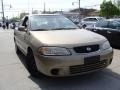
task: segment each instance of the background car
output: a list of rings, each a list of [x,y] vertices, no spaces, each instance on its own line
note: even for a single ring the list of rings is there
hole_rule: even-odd
[[[119,44],[120,40],[120,23],[118,21],[112,20],[107,20],[103,21],[100,21],[95,24],[91,26],[86,27],[86,29],[91,31],[95,32],[104,36],[108,39],[112,46],[120,47],[120,42]]]
[[[0,27],[2,27],[2,22],[0,22]]]
[[[18,28],[18,26],[19,22],[13,22],[10,24],[10,28],[13,29]]]
[[[101,21],[106,19],[102,17],[87,17],[83,19],[82,18],[81,23],[83,28],[84,28],[90,25],[94,24],[98,21]]]

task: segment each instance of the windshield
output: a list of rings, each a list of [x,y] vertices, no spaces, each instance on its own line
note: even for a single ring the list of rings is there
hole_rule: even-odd
[[[96,19],[100,20],[99,21],[105,20],[106,19],[101,17]]]
[[[31,24],[31,29],[34,30],[39,30],[37,31],[42,30],[40,31],[44,30],[42,31],[47,30],[60,30],[69,29],[67,30],[72,29],[78,29],[78,27],[71,21],[63,16],[57,15],[46,15],[40,16],[42,15],[35,15],[37,16],[32,16],[31,18],[31,22],[30,20]]]

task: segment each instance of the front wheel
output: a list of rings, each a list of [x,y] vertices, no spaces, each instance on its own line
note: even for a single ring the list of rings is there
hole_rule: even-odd
[[[84,29],[88,26],[84,24],[82,27]]]
[[[29,72],[31,75],[31,76],[35,77],[39,77],[39,73],[40,74],[37,68],[34,56],[31,50],[30,53],[29,51],[26,57],[26,60],[27,68]]]
[[[19,49],[15,41],[15,50],[17,54],[20,54],[21,51]]]

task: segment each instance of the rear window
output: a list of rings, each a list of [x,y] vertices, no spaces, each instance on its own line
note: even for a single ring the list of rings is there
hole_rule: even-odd
[[[95,18],[87,18],[82,21],[97,21],[97,19]]]

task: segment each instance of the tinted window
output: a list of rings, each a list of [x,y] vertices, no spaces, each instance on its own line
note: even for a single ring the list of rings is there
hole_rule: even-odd
[[[108,28],[108,25],[109,21],[100,21],[95,24],[96,27]]]
[[[109,28],[116,29],[120,29],[120,23],[116,21],[110,21],[109,26]]]
[[[70,29],[75,28],[73,29],[78,29],[78,27],[71,21],[63,16],[55,15],[42,15],[44,16],[40,15],[35,15],[37,16],[32,16],[31,19],[31,26],[32,30],[42,29],[45,30],[49,30],[56,29],[56,30],[61,28],[62,30],[62,28],[65,29]]]

